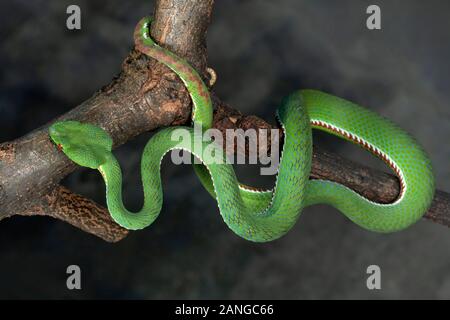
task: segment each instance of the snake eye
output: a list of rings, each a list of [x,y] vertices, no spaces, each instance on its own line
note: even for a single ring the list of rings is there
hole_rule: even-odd
[[[57,144],[57,147],[60,152],[61,150],[62,152],[63,148],[62,144]]]

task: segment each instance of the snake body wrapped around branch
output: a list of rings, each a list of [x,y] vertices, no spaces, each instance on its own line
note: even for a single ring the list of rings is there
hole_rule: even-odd
[[[217,163],[217,157],[225,158],[222,147],[211,141],[206,141],[191,127],[183,127],[192,139],[181,141],[172,139],[174,131],[181,127],[166,128],[156,133],[145,146],[141,162],[141,171],[144,194],[144,207],[137,213],[129,212],[124,206],[122,200],[122,176],[120,166],[112,153],[112,140],[104,130],[91,124],[69,121],[53,123],[49,131],[52,141],[73,161],[82,166],[99,170],[105,180],[107,205],[112,218],[123,227],[133,230],[145,228],[154,222],[161,210],[163,198],[160,174],[160,163],[166,153],[174,149],[187,150],[201,160],[202,164],[193,164],[195,172],[206,189],[217,201],[221,216],[227,225],[238,235],[251,241],[262,242],[274,240],[288,232],[296,222],[303,208],[318,203],[329,204],[342,212],[352,221],[366,229],[379,232],[392,232],[406,228],[421,218],[430,205],[434,194],[434,179],[431,164],[426,154],[413,138],[391,122],[368,110],[346,100],[315,90],[304,90],[293,93],[285,98],[276,113],[284,132],[284,142],[275,187],[268,191],[253,189],[239,183],[232,166],[224,161]],[[331,181],[309,180],[312,152],[312,129],[322,130],[357,144],[385,161],[399,177],[401,189],[399,196],[393,203],[383,204],[372,202],[345,186]],[[192,120],[204,130],[212,127],[212,105],[208,89],[197,72],[184,60],[153,42],[148,31],[152,18],[143,18],[137,26],[134,35],[136,49],[166,65],[180,77],[190,94],[193,103]],[[201,150],[213,150],[213,153],[196,153],[195,142],[202,145]]]

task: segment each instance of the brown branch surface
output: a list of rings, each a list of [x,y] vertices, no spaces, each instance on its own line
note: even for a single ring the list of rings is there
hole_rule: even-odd
[[[396,176],[360,164],[344,158],[336,154],[314,147],[311,175],[311,179],[319,179],[335,181],[348,187],[362,195],[368,199],[380,203],[392,203],[398,196],[400,191],[399,186],[399,181]],[[256,116],[244,116],[238,111],[226,105],[222,104],[215,110],[214,119],[214,126],[223,132],[227,129],[241,129],[245,130],[251,128],[258,130],[259,128],[270,129],[276,128]],[[434,222],[450,227],[450,194],[438,190],[430,208],[424,217]],[[233,150],[233,152],[247,152],[247,146],[245,150]]]
[[[123,62],[121,73],[109,84],[100,90],[87,100],[64,115],[16,140],[0,144],[0,219],[15,215],[46,215],[62,219],[109,241],[119,240],[119,235],[123,236],[127,233],[122,230],[115,236],[110,236],[110,230],[115,230],[115,224],[107,219],[101,218],[102,223],[95,227],[89,222],[99,219],[96,215],[106,213],[105,209],[79,215],[77,210],[66,210],[62,213],[56,213],[54,208],[68,208],[64,199],[68,198],[77,199],[78,195],[55,195],[55,192],[68,191],[58,187],[60,181],[77,167],[53,146],[48,137],[48,127],[53,121],[74,120],[96,124],[106,130],[111,136],[116,147],[144,132],[162,127],[186,123],[190,116],[190,98],[180,80],[166,67],[133,50]],[[184,57],[193,65],[205,73],[206,57],[205,36],[212,8],[212,0],[161,0],[156,2],[155,19],[152,25],[152,35],[156,41]],[[47,205],[45,199],[50,196],[53,200],[52,206]],[[75,216],[84,221],[77,222],[73,220]],[[88,199],[83,199],[84,204],[91,203]],[[105,229],[99,232],[100,225]],[[59,205],[53,202],[62,201]]]
[[[36,215],[41,215],[50,216],[67,222],[74,226],[79,228],[84,231],[94,234],[109,242],[117,242],[127,235],[128,231],[114,222],[108,212],[104,207],[100,206],[93,201],[82,196],[74,193],[62,186],[56,186],[51,192],[40,199],[42,201],[36,203],[27,210],[20,212],[19,215],[27,216]]]
[[[114,139],[114,148],[144,132],[167,126],[187,123],[190,115],[190,99],[186,90],[175,74],[164,66],[133,50],[124,61],[120,75],[90,98],[64,115],[16,140],[0,144],[0,219],[15,215],[46,215],[60,219],[111,242],[115,242],[126,236],[127,232],[112,221],[106,209],[99,206],[92,201],[74,193],[59,185],[60,180],[73,171],[77,167],[54,147],[48,137],[48,126],[54,121],[71,119],[95,124],[105,129]],[[151,32],[156,41],[189,61],[202,75],[206,75],[207,58],[205,40],[214,0],[160,0],[156,2],[155,18]],[[360,165],[333,154],[318,149],[314,151],[311,177],[331,180],[344,184],[373,201],[388,203],[394,200],[399,192],[398,181],[395,176]],[[220,129],[235,128],[271,128],[269,124],[254,116],[244,116],[238,111],[225,105],[213,95],[216,110],[214,120],[215,127]],[[426,218],[438,223],[450,226],[450,194],[438,191]]]

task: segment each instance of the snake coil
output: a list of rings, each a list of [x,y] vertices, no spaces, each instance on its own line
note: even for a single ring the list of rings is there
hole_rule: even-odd
[[[79,165],[99,170],[105,182],[107,205],[112,218],[120,225],[131,230],[141,229],[152,224],[161,211],[163,198],[160,175],[160,162],[164,155],[172,149],[184,149],[196,155],[203,163],[194,165],[195,172],[206,189],[217,201],[221,216],[227,225],[238,235],[249,240],[259,242],[271,241],[282,236],[295,224],[302,209],[313,204],[323,203],[331,205],[345,214],[352,221],[366,229],[379,232],[392,232],[406,228],[421,218],[430,205],[434,194],[434,179],[431,164],[426,154],[413,138],[389,121],[370,111],[349,101],[315,90],[301,90],[293,93],[283,100],[277,114],[284,131],[284,146],[274,189],[269,191],[259,191],[239,183],[231,165],[226,163],[216,163],[217,157],[224,157],[222,148],[209,141],[205,141],[190,127],[184,127],[192,139],[185,141],[173,141],[171,134],[180,127],[166,128],[155,134],[145,147],[141,162],[141,171],[144,194],[144,206],[138,213],[129,212],[124,206],[122,200],[122,176],[120,166],[112,153],[112,140],[104,130],[94,125],[72,121],[55,122],[49,129],[51,139],[73,161]],[[366,149],[387,163],[399,177],[401,189],[400,194],[393,203],[383,204],[372,202],[347,187],[331,181],[309,179],[312,153],[312,129],[322,130],[352,142]],[[166,65],[180,77],[190,94],[193,104],[192,120],[204,130],[212,127],[212,105],[208,89],[198,74],[186,61],[156,44],[149,35],[150,18],[146,17],[138,23],[134,35],[136,49]],[[201,144],[204,150],[213,148],[215,156],[195,153],[194,141]]]

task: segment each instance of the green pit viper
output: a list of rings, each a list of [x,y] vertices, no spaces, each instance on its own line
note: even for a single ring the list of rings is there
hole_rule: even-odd
[[[190,142],[173,141],[172,134],[178,127],[170,127],[157,132],[146,145],[141,159],[141,172],[144,195],[144,205],[138,213],[127,211],[122,201],[122,177],[120,165],[112,153],[112,139],[104,130],[91,124],[72,121],[55,122],[49,129],[50,138],[70,159],[79,165],[99,170],[105,182],[107,206],[113,220],[123,227],[132,230],[145,228],[154,222],[162,208],[163,197],[160,174],[160,164],[163,157],[169,150],[184,149],[198,157],[203,163],[192,165],[205,189],[216,199],[222,218],[231,230],[241,237],[251,241],[262,242],[274,240],[286,234],[296,222],[303,208],[314,204],[325,203],[336,208],[361,227],[378,232],[391,232],[403,229],[416,222],[428,210],[434,194],[434,178],[430,161],[423,149],[404,131],[386,119],[358,105],[329,94],[314,90],[301,90],[286,97],[277,111],[277,117],[284,131],[284,143],[274,188],[268,191],[251,188],[239,183],[232,166],[226,163],[216,163],[212,156],[224,157],[222,148],[211,141],[206,141],[191,127],[185,127],[191,136]],[[309,179],[312,157],[312,129],[319,129],[357,144],[382,159],[393,169],[400,181],[400,193],[394,203],[384,204],[372,202],[345,186],[331,181]],[[212,127],[213,108],[208,89],[197,72],[184,60],[155,43],[150,36],[149,29],[152,19],[147,17],[139,22],[134,32],[135,46],[138,51],[163,63],[179,76],[188,90],[193,103],[192,120],[204,130]],[[202,150],[214,148],[214,153],[195,154],[193,145],[194,140],[203,145]]]

